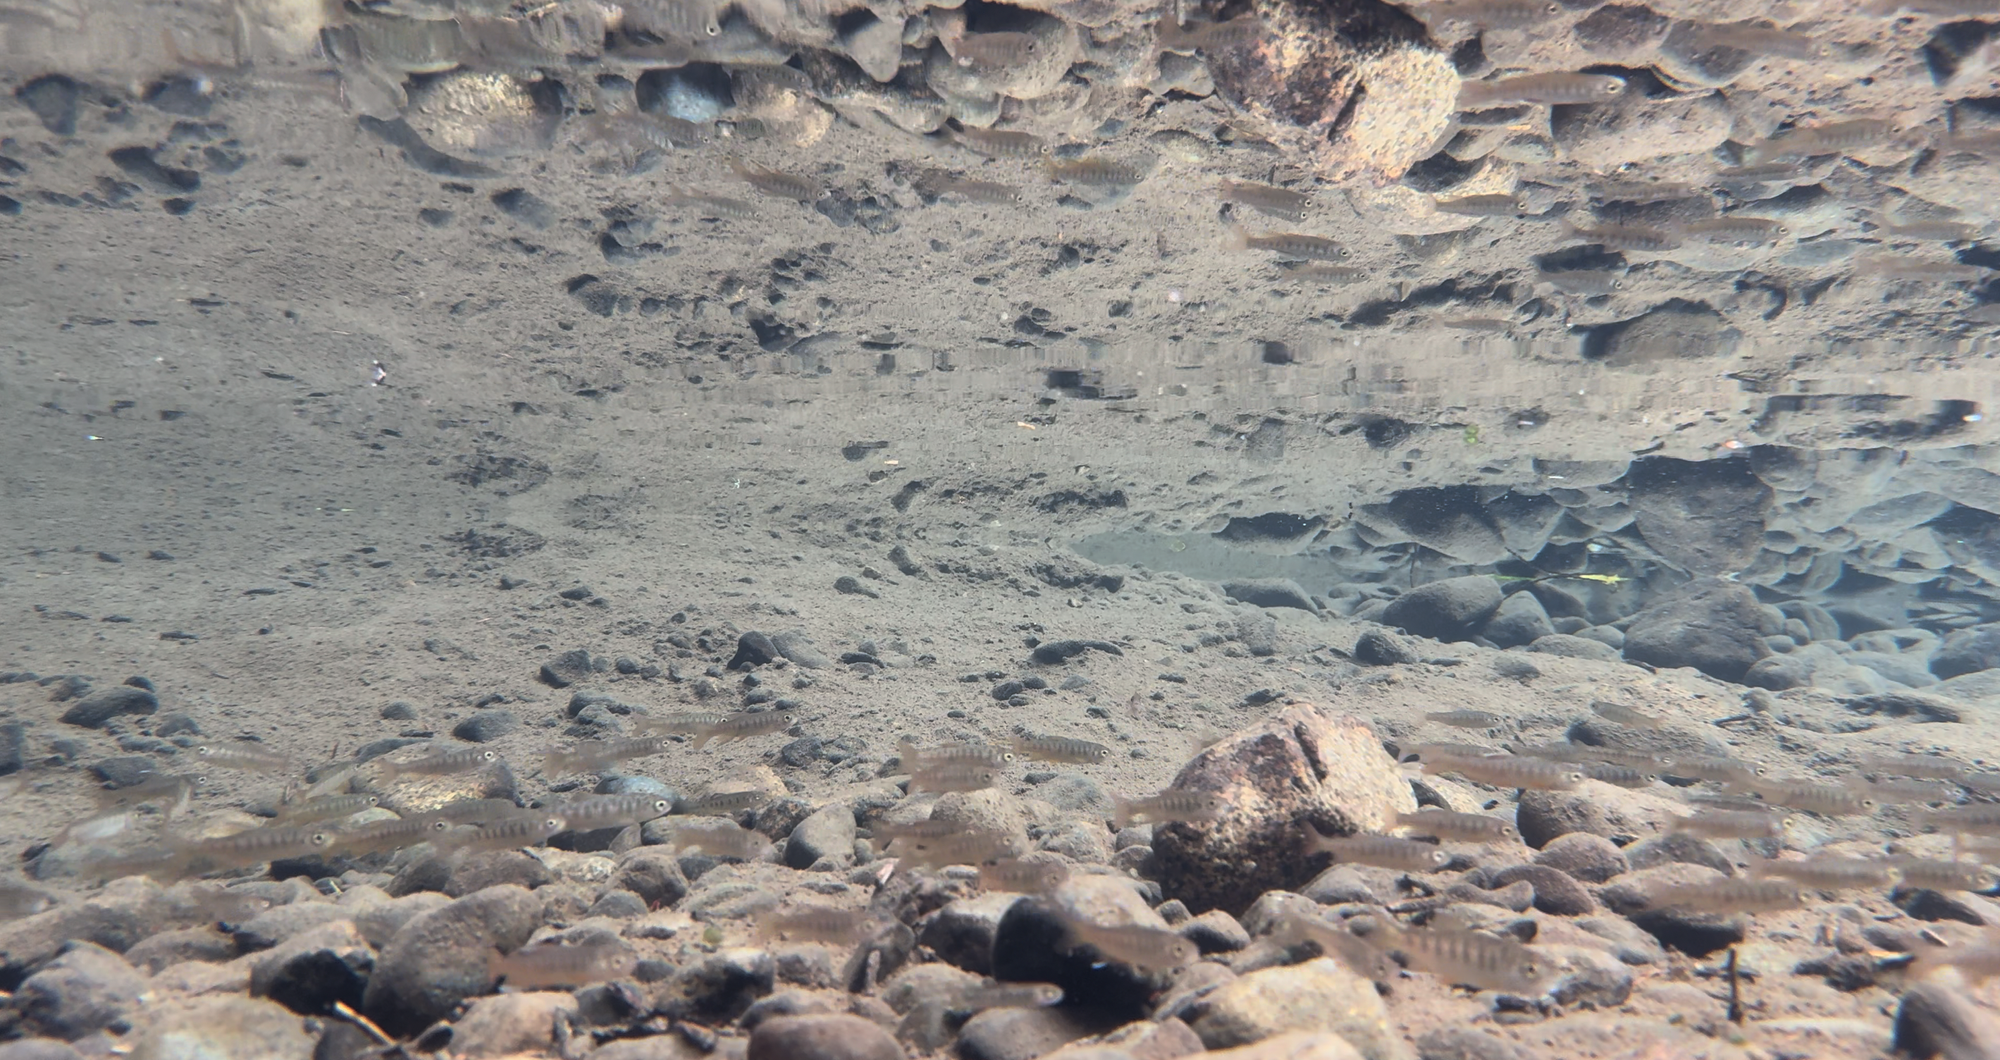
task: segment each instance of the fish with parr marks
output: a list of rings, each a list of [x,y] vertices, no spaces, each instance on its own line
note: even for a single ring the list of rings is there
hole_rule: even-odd
[[[1113,795],[1113,818],[1117,828],[1122,829],[1141,816],[1151,823],[1163,823],[1172,821],[1201,822],[1218,820],[1228,812],[1229,804],[1219,793],[1176,789],[1168,789],[1155,795],[1133,799]]]
[[[1058,913],[1058,918],[1064,923],[1071,950],[1086,945],[1092,947],[1107,961],[1128,964],[1144,973],[1170,972],[1193,962],[1200,955],[1192,941],[1168,929],[1133,924],[1117,925],[1100,924],[1071,914]]]
[[[783,732],[793,725],[797,719],[791,713],[779,711],[743,712],[728,715],[696,729],[690,747],[698,751],[711,740],[728,743],[758,735]]]
[[[1480,757],[1441,755],[1426,759],[1423,763],[1426,772],[1457,773],[1469,780],[1498,786],[1539,790],[1571,790],[1586,779],[1582,772],[1566,764],[1515,756],[1498,756]]]
[[[1109,760],[1112,751],[1104,745],[1077,739],[1054,737],[1031,737],[1017,734],[1012,741],[1013,756],[1018,760],[1032,759],[1042,761],[1075,764],[1096,764]]]
[[[1306,849],[1311,853],[1326,853],[1337,863],[1360,864],[1402,872],[1435,872],[1442,868],[1450,856],[1435,844],[1386,836],[1364,836],[1344,837],[1326,836],[1308,823]]]
[[[806,178],[738,159],[732,159],[729,164],[732,171],[742,180],[760,193],[775,198],[789,199],[805,204],[810,204],[826,196],[827,192],[818,184]]]
[[[1250,207],[1264,214],[1297,223],[1302,221],[1313,200],[1308,194],[1268,185],[1224,179],[1219,186],[1217,194],[1221,201]]]
[[[1370,915],[1354,918],[1357,925],[1365,923],[1373,929],[1363,938],[1372,944],[1401,952],[1413,968],[1452,983],[1528,996],[1541,992],[1549,971],[1532,949],[1518,941],[1462,930],[1440,928],[1406,929],[1387,919]]]
[[[953,141],[978,153],[992,157],[1035,158],[1049,155],[1052,147],[1041,138],[1033,134],[1015,130],[1004,130],[955,125],[948,125],[945,132]]]
[[[1270,232],[1252,233],[1238,225],[1231,225],[1225,241],[1225,249],[1236,252],[1255,250],[1266,251],[1285,258],[1325,261],[1339,261],[1349,256],[1348,250],[1336,241],[1323,237],[1299,233]]]
[[[487,971],[490,978],[504,979],[507,987],[516,990],[539,990],[553,988],[573,988],[627,977],[633,974],[638,962],[638,954],[620,941],[608,940],[575,944],[542,944],[524,947],[509,954],[489,950]]]
[[[1409,829],[1413,835],[1429,835],[1439,839],[1479,842],[1518,840],[1519,834],[1514,825],[1502,819],[1482,814],[1461,812],[1433,808],[1409,812],[1398,812],[1395,817],[1395,826]]]
[[[1490,712],[1478,710],[1458,710],[1446,712],[1430,712],[1425,715],[1427,720],[1452,727],[1474,729],[1491,729],[1503,726],[1507,720],[1504,716]]]
[[[435,745],[433,751],[424,757],[409,761],[377,761],[383,781],[392,781],[405,776],[442,776],[483,769],[501,760],[498,752],[489,748],[465,747],[457,750]]]
[[[1513,104],[1547,105],[1575,105],[1609,101],[1622,95],[1627,87],[1624,78],[1608,75],[1563,72],[1522,75],[1489,82],[1466,82],[1461,86],[1457,106],[1462,110]]]

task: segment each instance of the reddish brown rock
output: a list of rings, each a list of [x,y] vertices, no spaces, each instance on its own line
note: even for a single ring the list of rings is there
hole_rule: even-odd
[[[1231,809],[1217,821],[1165,824],[1154,830],[1154,873],[1170,898],[1179,898],[1196,914],[1219,908],[1239,917],[1255,898],[1267,890],[1297,890],[1324,868],[1324,858],[1310,854],[1304,841],[1308,827],[1332,836],[1386,830],[1394,813],[1416,809],[1409,786],[1369,726],[1351,718],[1335,719],[1310,704],[1290,706],[1256,726],[1240,731],[1201,752],[1178,774],[1173,788],[1221,793]]]

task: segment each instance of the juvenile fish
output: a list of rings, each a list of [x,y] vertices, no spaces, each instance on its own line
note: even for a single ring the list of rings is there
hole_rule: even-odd
[[[1089,186],[1104,186],[1127,187],[1141,183],[1146,175],[1146,167],[1130,162],[1103,157],[1087,156],[1073,159],[1048,159],[1044,165],[1050,181]]]
[[[1824,60],[1832,56],[1832,42],[1803,33],[1759,26],[1688,23],[1680,27],[1687,39],[1699,49],[1723,48],[1800,61]]]
[[[1225,241],[1225,248],[1232,251],[1263,250],[1288,258],[1324,261],[1339,261],[1350,255],[1346,248],[1333,240],[1308,234],[1275,232],[1252,233],[1240,226],[1232,225]]]
[[[1161,51],[1189,52],[1196,51],[1213,52],[1257,43],[1266,36],[1266,27],[1260,18],[1247,15],[1217,23],[1198,24],[1191,28],[1183,27],[1170,13],[1156,22],[1157,45]]]
[[[1663,886],[1647,893],[1648,907],[1655,909],[1676,908],[1690,912],[1729,913],[1772,912],[1800,908],[1804,901],[1799,885],[1784,880],[1748,880],[1723,878],[1700,883]]]
[[[1017,734],[1012,741],[1014,758],[1077,764],[1096,764],[1109,760],[1112,751],[1104,745],[1082,740],[1056,737],[1029,737]]]
[[[959,742],[943,744],[927,749],[919,749],[910,739],[902,738],[897,743],[898,755],[905,768],[912,770],[951,763],[974,764],[998,769],[1014,761],[1014,754],[983,743],[973,742]]]
[[[1413,744],[1403,750],[1404,760],[1414,757],[1420,760],[1430,760],[1442,757],[1471,757],[1476,758],[1505,756],[1507,752],[1487,746],[1446,742]]]
[[[1427,720],[1453,727],[1473,729],[1491,729],[1503,726],[1507,719],[1500,715],[1486,711],[1474,710],[1460,710],[1447,712],[1430,712],[1425,715]]]
[[[28,917],[52,907],[55,903],[53,896],[24,884],[9,880],[0,880],[0,917],[15,919]]]
[[[1854,270],[1856,276],[1878,276],[1895,280],[1956,283],[1979,280],[1986,271],[1978,267],[1957,262],[1933,261],[1884,255],[1874,255],[1857,261]]]
[[[1327,922],[1313,913],[1293,909],[1283,912],[1273,925],[1269,938],[1276,944],[1288,948],[1309,942],[1317,946],[1323,954],[1334,958],[1355,974],[1379,984],[1387,984],[1397,979],[1401,968],[1380,949],[1357,936],[1344,926]]]
[[[1636,728],[1651,729],[1660,729],[1662,720],[1616,703],[1592,700],[1589,708],[1599,716],[1618,724]]]
[[[560,816],[537,814],[479,825],[452,829],[438,837],[437,844],[440,848],[458,852],[476,852],[510,850],[539,844],[568,829],[568,825]]]
[[[1784,832],[1794,824],[1791,818],[1753,811],[1709,811],[1678,818],[1669,827],[1669,831],[1713,839],[1783,838]]]
[[[699,212],[729,219],[746,219],[756,216],[756,207],[752,203],[730,197],[706,193],[684,188],[669,188],[668,193],[663,200],[664,204],[671,206],[690,206],[698,208]]]
[[[191,871],[202,872],[225,868],[238,868],[275,860],[303,857],[327,851],[331,843],[331,832],[304,827],[275,827],[256,829],[219,838],[189,841],[182,844]]]
[[[1588,193],[1598,201],[1643,204],[1705,198],[1706,192],[1684,183],[1636,181],[1599,181],[1586,185]]]
[[[1580,768],[1586,778],[1629,789],[1641,789],[1649,787],[1660,779],[1657,773],[1615,763],[1593,762],[1582,764]]]
[[[947,133],[956,142],[979,153],[994,157],[1031,158],[1046,156],[1052,151],[1050,145],[1039,137],[1029,133],[1012,130],[1000,130],[952,125],[947,127]]]
[[[761,833],[741,827],[727,819],[712,820],[692,820],[677,824],[672,830],[673,843],[682,851],[697,850],[712,857],[751,860],[759,857],[771,844],[769,839]]]
[[[321,796],[285,807],[278,816],[279,820],[297,823],[308,823],[339,819],[380,805],[380,797],[370,794],[350,794]]]
[[[1000,205],[1024,205],[1026,197],[1018,186],[1003,183],[955,177],[941,170],[926,170],[922,176],[925,187],[938,196],[955,195],[968,200]]]
[[[1526,29],[1544,25],[1562,15],[1562,6],[1554,0],[1451,0],[1424,4],[1415,13],[1434,28],[1458,25],[1490,30]]]
[[[1335,284],[1349,284],[1371,278],[1371,273],[1360,268],[1322,263],[1280,263],[1281,278],[1311,280]]]
[[[333,833],[330,852],[352,855],[363,855],[394,850],[439,838],[453,826],[450,821],[439,817],[420,817],[408,819],[371,822],[358,828]]]
[[[1780,222],[1761,218],[1731,216],[1692,222],[1675,226],[1680,235],[1708,242],[1725,242],[1743,246],[1755,245],[1775,240],[1789,234],[1789,228]]]
[[[1275,186],[1224,179],[1218,187],[1218,197],[1224,202],[1246,206],[1268,215],[1297,223],[1303,221],[1306,212],[1313,204],[1313,198],[1307,194]]]
[[[708,143],[711,138],[706,128],[693,122],[669,115],[626,113],[596,113],[581,122],[579,132],[588,140],[605,143],[628,151],[665,150]]]
[[[425,815],[452,824],[475,824],[510,818],[520,815],[522,808],[510,799],[460,799],[445,804]]]
[[[1895,866],[1881,860],[1837,857],[1810,857],[1803,860],[1774,860],[1752,861],[1751,873],[1752,878],[1784,880],[1821,890],[1863,889],[1886,886],[1898,880],[1899,874]]]
[[[1455,772],[1469,780],[1498,786],[1539,790],[1571,790],[1586,779],[1582,772],[1565,764],[1512,756],[1473,757],[1445,755],[1426,760],[1424,764],[1426,771],[1449,773]]]
[[[206,767],[251,772],[282,772],[290,768],[290,761],[287,757],[247,746],[210,745],[197,747],[197,754]]]
[[[1879,807],[1876,801],[1865,793],[1842,786],[1820,784],[1807,781],[1787,782],[1759,782],[1741,785],[1774,805],[1830,816],[1862,815],[1871,814]]]
[[[1879,119],[1859,119],[1797,129],[1749,146],[1744,151],[1745,160],[1752,163],[1807,159],[1816,155],[1843,153],[1859,148],[1873,145],[1891,137],[1895,130],[1891,122]]]
[[[1448,982],[1527,996],[1541,993],[1547,971],[1532,949],[1516,941],[1467,931],[1437,928],[1415,930],[1405,929],[1386,918],[1356,917],[1357,922],[1369,922],[1374,929],[1365,939],[1372,944],[1404,953],[1411,968],[1431,974]]]
[[[1435,201],[1435,207],[1439,212],[1457,215],[1491,218],[1514,217],[1532,212],[1531,202],[1524,196],[1497,194],[1471,195]]]
[[[1963,242],[1975,241],[1979,234],[1979,228],[1963,222],[1940,220],[1920,220],[1897,224],[1885,218],[1880,223],[1880,229],[1895,238],[1914,241]]]
[[[1488,842],[1518,840],[1519,834],[1514,825],[1502,819],[1482,814],[1460,812],[1431,808],[1408,813],[1398,812],[1395,819],[1396,826],[1409,828],[1415,835],[1429,835],[1437,838],[1473,842]]]
[[[544,758],[544,772],[547,777],[554,778],[570,773],[591,773],[626,760],[664,753],[673,744],[662,737],[641,737],[620,739],[584,741],[567,750],[550,751]]]
[[[1591,229],[1580,228],[1566,218],[1560,222],[1561,238],[1565,241],[1576,241],[1599,244],[1610,249],[1649,252],[1659,252],[1671,250],[1680,246],[1680,240],[1666,231],[1638,226],[1606,225]]]
[[[987,832],[966,831],[962,828],[957,834],[930,839],[899,838],[891,843],[885,853],[895,857],[905,866],[936,869],[951,865],[976,865],[1014,854],[1013,843],[1007,836]]]
[[[1034,894],[1048,894],[1068,879],[1068,870],[1061,862],[1031,861],[1014,858],[1000,858],[984,862],[979,866],[978,885],[982,890]]]
[[[1155,795],[1134,799],[1113,795],[1113,818],[1117,828],[1122,829],[1139,816],[1154,824],[1173,821],[1201,822],[1218,820],[1228,812],[1228,803],[1217,793],[1174,789],[1169,789]]]
[[[406,762],[378,761],[383,781],[391,781],[404,776],[427,776],[448,775],[484,768],[499,761],[499,753],[489,748],[468,747],[456,750],[438,749],[425,757]]]
[[[761,790],[712,793],[682,800],[675,806],[675,812],[683,816],[731,816],[760,807],[771,800],[769,794]]]
[[[1306,847],[1309,853],[1327,853],[1338,863],[1360,864],[1402,872],[1436,872],[1449,860],[1449,855],[1437,845],[1385,836],[1330,837],[1320,833],[1309,824]]]
[[[152,803],[157,805],[170,820],[186,809],[200,785],[208,781],[204,776],[186,774],[156,775],[145,778],[137,783],[114,789],[101,790],[93,793],[100,808],[129,807]]]
[[[517,990],[536,990],[552,988],[572,988],[628,977],[636,970],[638,955],[628,947],[616,940],[569,945],[545,944],[525,947],[505,956],[495,949],[488,954],[488,977],[505,980],[507,987]]]
[[[813,203],[828,194],[823,188],[809,179],[738,159],[732,159],[729,164],[732,170],[738,177],[759,192],[770,197],[790,199],[805,204]]]
[[[1898,874],[1899,882],[1908,887],[1942,891],[1987,891],[2000,882],[1993,871],[1978,863],[1899,857],[1894,857],[1889,862]]]
[[[1943,809],[1919,811],[1914,815],[1920,820],[1934,826],[1941,832],[1952,832],[1968,835],[1991,835],[2000,834],[2000,804],[1968,804]]]
[[[1010,1008],[1047,1007],[1060,1003],[1064,996],[1063,988],[1049,983],[1033,983],[999,982],[988,980],[980,984],[965,988],[952,1007],[976,1012],[997,1008]]]
[[[664,797],[644,794],[620,794],[588,797],[564,802],[550,808],[550,812],[563,818],[571,830],[582,831],[634,825],[668,815],[672,810],[672,803]]]
[[[1105,925],[1069,915],[1059,914],[1065,925],[1072,949],[1084,945],[1092,947],[1106,960],[1130,965],[1144,973],[1169,972],[1193,962],[1199,955],[1194,943],[1171,930],[1140,925]]]
[[[1608,295],[1625,288],[1625,284],[1622,273],[1596,269],[1547,270],[1538,267],[1536,278],[1566,293],[1587,296]]]
[[[698,751],[712,739],[727,743],[763,734],[783,732],[791,727],[796,720],[792,714],[779,711],[731,714],[697,729],[690,747]]]
[[[1620,97],[1626,88],[1625,80],[1616,76],[1565,72],[1533,74],[1487,82],[1467,82],[1461,86],[1457,106],[1462,110],[1511,104],[1549,105],[1574,105],[1608,101]]]
[[[869,827],[874,842],[882,848],[899,839],[921,842],[936,840],[960,834],[965,831],[966,826],[961,822],[928,818],[920,821],[900,823],[879,820],[870,822]]]
[[[1691,755],[1675,755],[1666,771],[1672,776],[1742,785],[1753,782],[1765,774],[1765,767],[1760,763],[1740,761],[1724,757]]]
[[[1861,761],[1863,767],[1872,771],[1903,777],[1946,780],[1955,780],[1964,776],[1970,768],[1964,764],[1941,756],[1903,754],[1864,756]]]
[[[959,38],[949,50],[958,66],[978,69],[995,70],[1021,66],[1035,60],[1039,51],[1039,42],[1032,34],[1016,31],[969,33]]]
[[[1950,791],[1942,782],[1935,780],[1918,780],[1903,778],[1887,778],[1867,783],[1864,790],[1881,805],[1906,805],[1938,802],[1953,797]]]
[[[946,793],[983,790],[992,787],[999,779],[999,772],[991,766],[977,763],[947,762],[911,770],[909,790]]]
[[[832,945],[851,945],[857,943],[873,918],[866,910],[813,906],[806,906],[790,910],[762,914],[757,919],[757,937],[764,940],[784,939],[817,942]]]

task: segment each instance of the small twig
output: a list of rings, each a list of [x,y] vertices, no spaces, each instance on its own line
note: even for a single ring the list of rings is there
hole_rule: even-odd
[[[332,1006],[337,1015],[360,1028],[381,1046],[391,1046],[396,1043],[389,1037],[375,1024],[366,1017],[354,1010],[344,1002],[336,1000]]]
[[[1728,977],[1729,999],[1727,1016],[1730,1021],[1740,1026],[1744,1021],[1744,1014],[1740,997],[1740,978],[1738,972],[1738,951],[1733,946],[1729,952],[1725,969]]]

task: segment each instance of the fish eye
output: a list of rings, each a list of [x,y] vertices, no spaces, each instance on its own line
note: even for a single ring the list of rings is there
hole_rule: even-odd
[[[1110,756],[1110,748],[1100,748],[1097,753],[1097,757],[1101,759],[1108,759]]]
[[[1625,286],[1621,278],[1620,280],[1613,280],[1611,286],[1613,290],[1622,290]]]
[[[1573,783],[1579,783],[1587,778],[1582,772],[1574,771],[1566,774],[1566,779]]]
[[[325,833],[313,833],[309,841],[313,846],[325,846],[331,841],[329,836]]]
[[[1872,798],[1863,798],[1860,805],[1864,809],[1872,811],[1878,807],[1877,801]]]
[[[1622,92],[1626,86],[1623,82],[1614,80],[1605,83],[1605,94],[1610,95],[1616,95]]]
[[[1779,235],[1784,235],[1789,234],[1790,230],[1787,226],[1780,224],[1773,230]]]
[[[720,36],[721,28],[718,21],[711,19],[703,26],[703,31],[707,36],[712,37]]]

